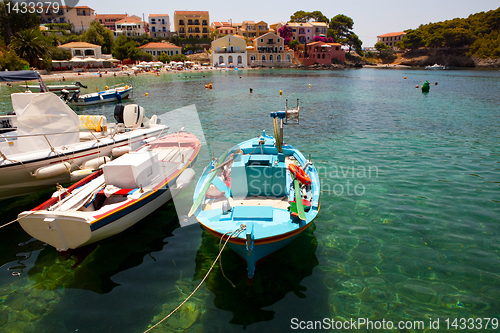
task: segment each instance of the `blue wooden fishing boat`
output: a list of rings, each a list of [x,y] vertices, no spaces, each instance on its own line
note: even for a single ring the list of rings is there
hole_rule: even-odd
[[[320,209],[320,184],[318,174],[313,164],[292,146],[283,142],[283,124],[298,123],[299,105],[296,109],[270,113],[273,119],[275,137],[266,135],[264,130],[262,135],[241,143],[225,152],[220,159],[214,160],[206,167],[197,184],[193,197],[194,203],[189,214],[195,216],[204,229],[222,241],[228,241],[227,245],[242,257],[247,263],[248,278],[254,277],[255,266],[257,262],[290,243],[302,232],[308,228]]]

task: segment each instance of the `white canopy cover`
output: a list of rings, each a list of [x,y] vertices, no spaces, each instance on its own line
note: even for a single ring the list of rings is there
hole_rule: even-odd
[[[57,96],[52,93],[15,93],[11,95],[13,108],[17,116],[17,147],[10,147],[12,153],[18,153],[35,151],[39,150],[50,149],[48,141],[53,148],[71,145],[79,142],[79,116]],[[62,134],[53,134],[55,133],[64,133]]]

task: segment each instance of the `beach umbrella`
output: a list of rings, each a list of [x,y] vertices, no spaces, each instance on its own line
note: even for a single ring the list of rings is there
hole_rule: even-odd
[[[81,62],[79,63],[85,62],[83,59],[74,57],[75,58],[73,58],[69,61],[74,62]]]

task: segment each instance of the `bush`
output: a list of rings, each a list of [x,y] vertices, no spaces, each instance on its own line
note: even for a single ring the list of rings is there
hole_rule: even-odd
[[[185,55],[183,54],[175,54],[177,55],[173,55],[171,58],[172,61],[186,61],[190,59]]]
[[[167,53],[163,53],[158,57],[158,61],[160,61],[164,63],[168,63],[170,62],[170,58],[168,54]]]
[[[2,53],[4,54],[0,54],[0,66],[3,70],[8,69],[6,70],[13,71],[20,70],[24,68],[29,68],[29,64],[27,61],[23,60],[13,51],[10,51],[6,52]]]
[[[55,47],[56,48],[51,48],[50,52],[53,60],[70,60],[72,57],[71,51]]]
[[[150,53],[142,52],[140,54],[139,60],[149,62],[153,60],[153,56]]]

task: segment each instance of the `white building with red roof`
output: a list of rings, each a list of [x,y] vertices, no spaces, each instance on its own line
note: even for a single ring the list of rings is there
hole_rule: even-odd
[[[377,42],[379,42],[391,47],[394,47],[396,42],[402,41],[403,37],[407,34],[404,32],[394,32],[392,33],[388,33],[381,35],[377,36]]]
[[[163,53],[165,53],[171,57],[172,56],[177,54],[181,54],[181,52],[182,48],[178,46],[165,42],[151,42],[149,43],[139,47],[140,50],[144,52],[151,54],[155,60]]]

